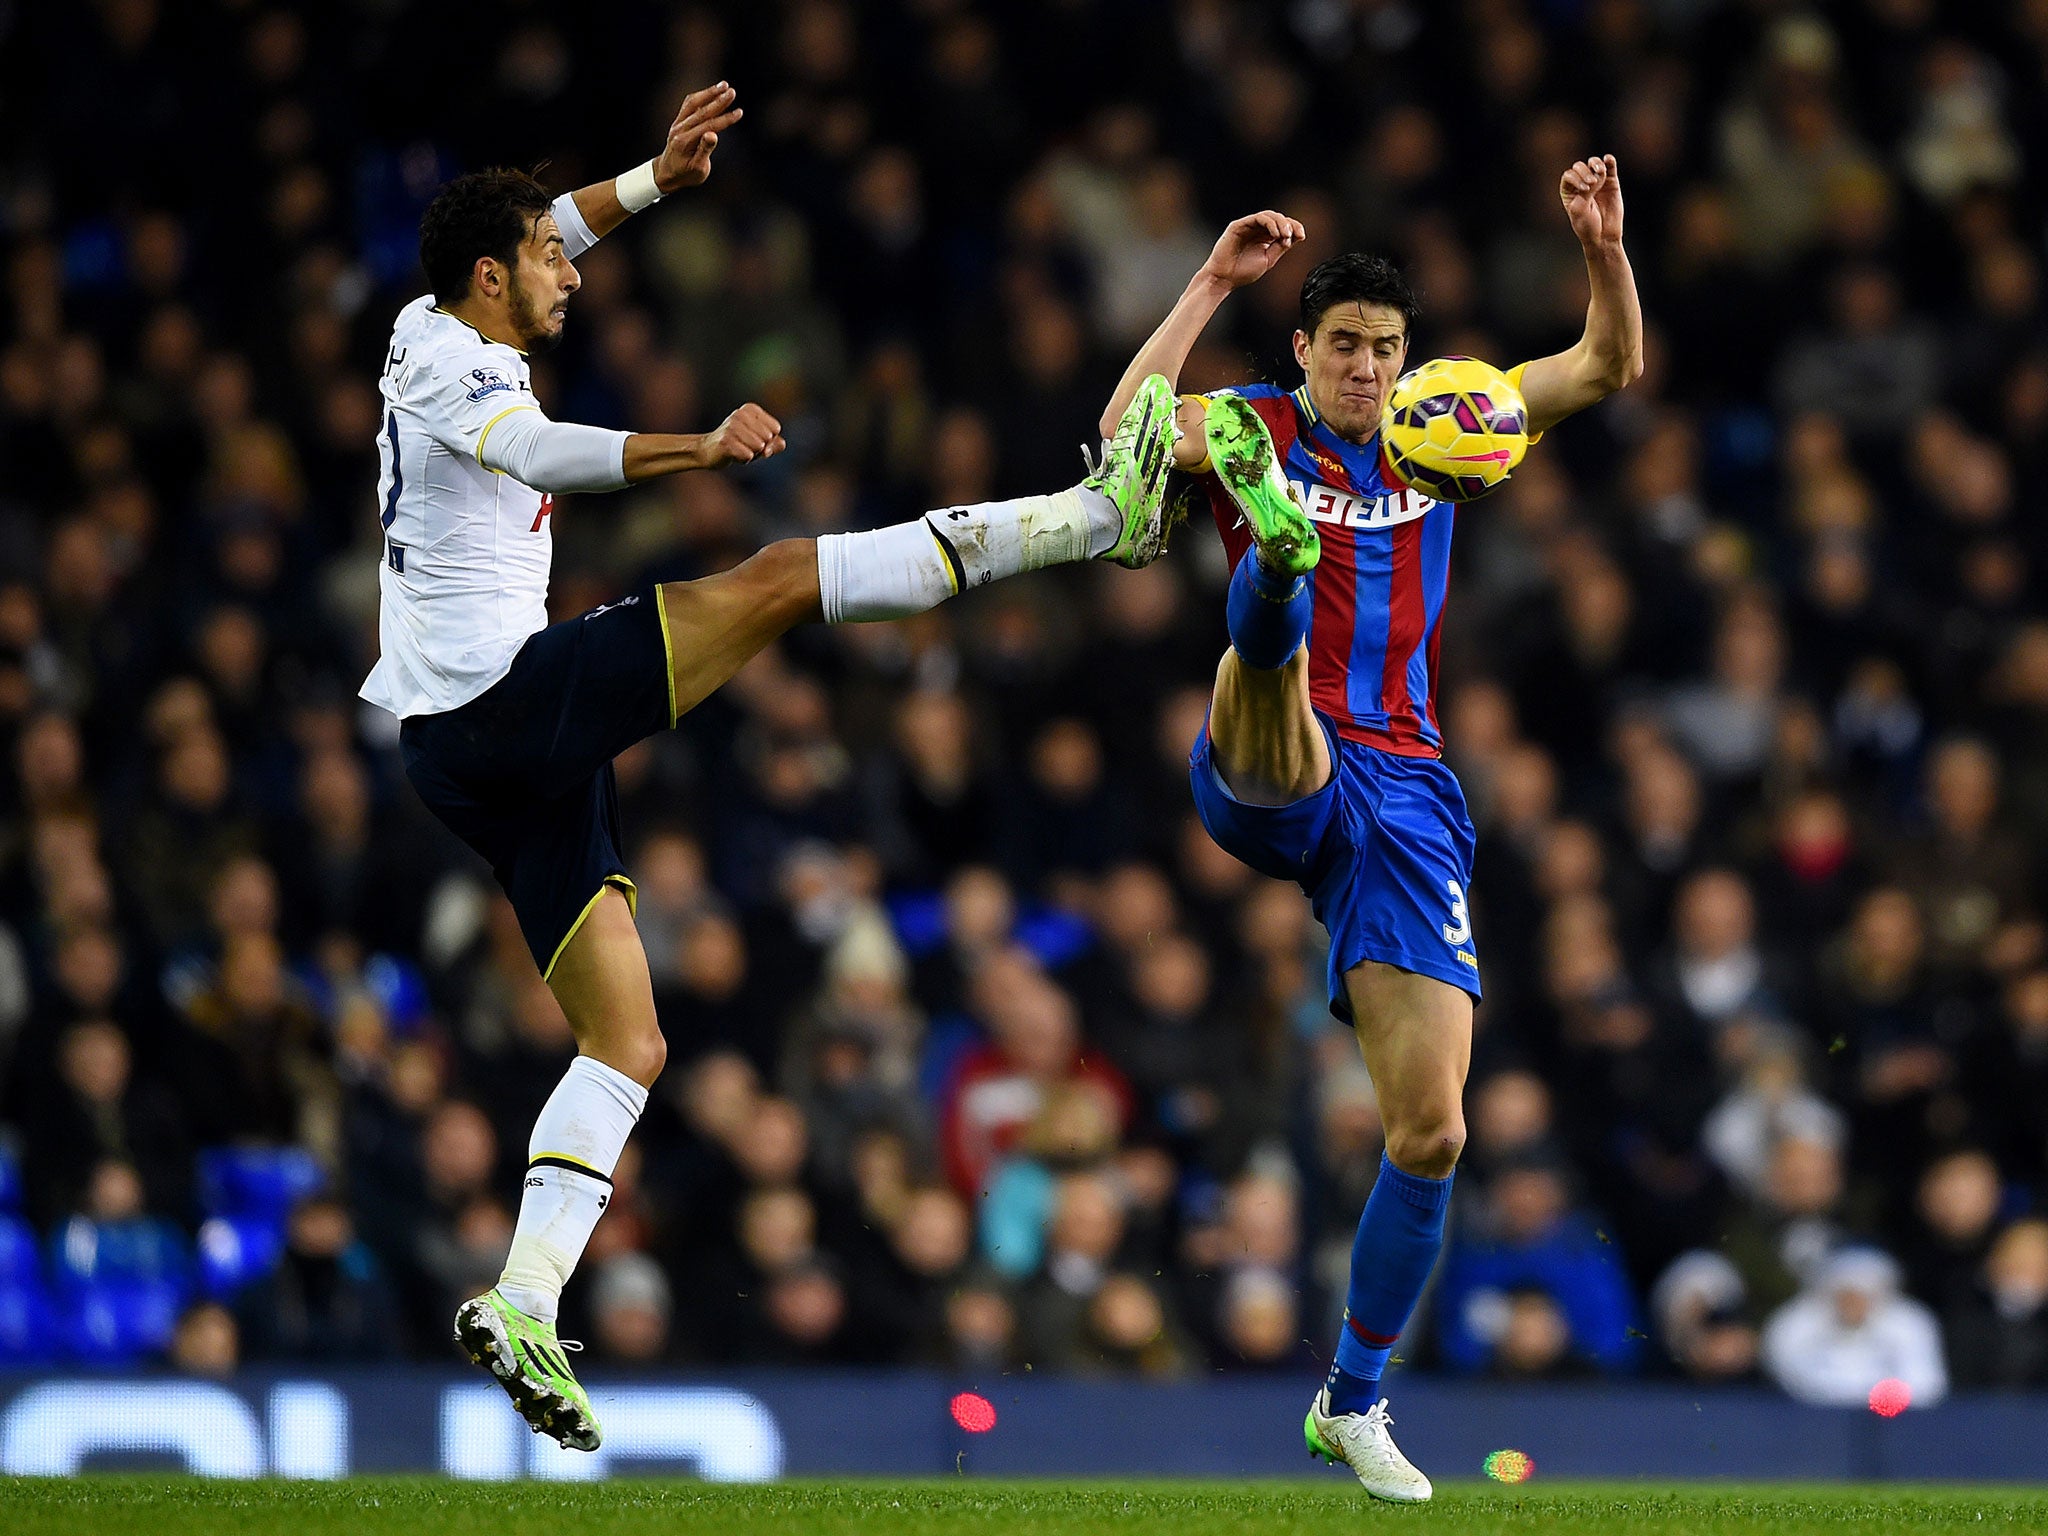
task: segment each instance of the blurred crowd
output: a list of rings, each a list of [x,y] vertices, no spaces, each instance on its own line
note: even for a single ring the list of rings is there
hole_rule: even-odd
[[[1856,1402],[1883,1376],[1928,1402],[1950,1388],[2048,1386],[2048,629],[2040,491],[2048,447],[2042,160],[2048,137],[2048,4],[1901,0],[1307,0],[773,0],[758,6],[500,3],[489,14],[404,0],[0,5],[0,1346],[0,1363],[442,1359],[451,1309],[498,1273],[531,1123],[573,1044],[485,870],[420,809],[397,766],[395,723],[353,696],[375,653],[377,373],[393,312],[417,291],[416,218],[438,181],[482,163],[540,164],[564,188],[644,160],[686,88],[730,77],[747,109],[706,188],[650,211],[584,258],[566,345],[534,377],[557,418],[650,430],[699,430],[747,398],[781,417],[790,452],[764,466],[566,503],[555,520],[557,617],[649,583],[718,571],[765,542],[1067,483],[1117,372],[1233,215],[1274,205],[1307,224],[1308,243],[1223,311],[1182,384],[1282,378],[1301,274],[1355,246],[1402,259],[1426,305],[1412,357],[1471,352],[1508,364],[1574,340],[1586,297],[1556,178],[1589,150],[1619,156],[1650,369],[1624,396],[1556,431],[1460,529],[1442,715],[1480,833],[1473,920],[1486,974],[1452,1238],[1402,1365],[1501,1378],[1661,1373]],[[617,769],[643,928],[671,1053],[563,1318],[607,1365],[886,1362],[1142,1375],[1320,1368],[1380,1143],[1372,1087],[1321,994],[1320,936],[1301,897],[1219,854],[1192,817],[1184,766],[1223,644],[1219,543],[1191,524],[1154,568],[1034,574],[905,624],[801,632]]]

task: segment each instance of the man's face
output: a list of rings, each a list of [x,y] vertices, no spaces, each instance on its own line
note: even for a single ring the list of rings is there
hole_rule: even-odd
[[[1378,429],[1385,400],[1402,370],[1407,351],[1406,325],[1399,312],[1382,304],[1347,302],[1331,307],[1319,318],[1314,336],[1298,330],[1293,339],[1295,357],[1307,376],[1310,396],[1322,417],[1340,437],[1362,444]]]
[[[506,287],[512,325],[520,338],[515,345],[528,354],[544,354],[559,344],[563,332],[568,299],[580,286],[580,275],[564,252],[562,236],[552,216],[544,211],[536,217],[527,239],[520,246]]]

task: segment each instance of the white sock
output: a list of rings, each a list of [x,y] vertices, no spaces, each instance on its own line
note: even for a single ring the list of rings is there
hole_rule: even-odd
[[[823,536],[818,539],[820,587],[825,621],[834,623],[891,620],[924,612],[963,590],[1030,570],[1095,557],[1112,548],[1123,532],[1123,516],[1106,496],[1085,486],[1052,494],[934,511],[918,521],[866,532]]]
[[[516,1229],[497,1290],[516,1308],[547,1323],[556,1320],[561,1292],[611,1197],[611,1174],[646,1103],[647,1090],[627,1076],[588,1056],[577,1056],[538,1116],[529,1145],[529,1162]]]

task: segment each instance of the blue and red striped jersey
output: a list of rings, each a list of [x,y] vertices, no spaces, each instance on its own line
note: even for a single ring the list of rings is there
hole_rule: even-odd
[[[1315,571],[1309,666],[1312,702],[1344,737],[1405,756],[1440,757],[1443,743],[1436,719],[1437,670],[1456,508],[1411,489],[1390,488],[1380,475],[1378,435],[1362,446],[1346,442],[1321,421],[1305,386],[1292,392],[1273,385],[1254,384],[1223,390],[1247,399],[1265,422],[1285,469],[1319,532],[1323,555]],[[1200,477],[1234,569],[1250,548],[1250,532],[1227,491],[1211,472]]]

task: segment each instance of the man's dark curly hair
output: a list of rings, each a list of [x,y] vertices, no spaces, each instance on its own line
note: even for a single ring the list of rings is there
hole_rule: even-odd
[[[1314,267],[1305,278],[1300,295],[1300,329],[1312,338],[1325,312],[1342,303],[1378,304],[1391,308],[1402,316],[1405,332],[1411,333],[1419,312],[1419,303],[1401,270],[1384,257],[1354,252],[1331,257]]]
[[[461,175],[441,188],[427,208],[420,224],[420,260],[438,304],[457,303],[467,295],[476,260],[488,255],[511,267],[537,216],[550,208],[553,197],[535,177],[521,170],[494,168]]]

